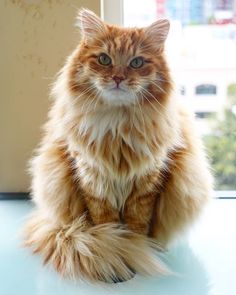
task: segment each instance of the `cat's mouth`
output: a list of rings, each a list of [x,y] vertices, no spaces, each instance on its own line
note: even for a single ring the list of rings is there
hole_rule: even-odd
[[[127,92],[127,89],[126,89],[120,85],[114,85],[116,86],[109,87],[109,89],[108,90],[113,92],[117,92],[115,93],[120,92]]]
[[[109,90],[116,91],[120,91],[125,92],[127,91],[119,87],[114,87]]]
[[[103,94],[103,99],[109,103],[115,105],[128,105],[131,103],[133,103],[133,96],[131,95],[129,90],[124,88],[119,85],[118,87],[113,85],[111,87],[107,87],[107,89],[104,89]]]

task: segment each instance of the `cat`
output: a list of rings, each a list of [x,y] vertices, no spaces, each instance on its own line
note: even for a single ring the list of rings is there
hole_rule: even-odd
[[[25,227],[25,244],[33,249],[34,253],[41,253],[45,263],[51,263],[62,276],[74,279],[111,282],[123,281],[132,278],[135,273],[150,275],[167,272],[165,265],[156,256],[156,250],[164,249],[196,219],[211,196],[212,186],[212,178],[202,143],[195,130],[193,117],[173,95],[173,84],[165,56],[164,46],[169,29],[169,20],[158,20],[146,28],[123,28],[104,23],[99,17],[89,10],[81,9],[78,16],[78,23],[81,30],[81,40],[78,46],[69,57],[59,74],[52,90],[53,101],[40,146],[31,162],[32,186],[32,198],[37,206]]]

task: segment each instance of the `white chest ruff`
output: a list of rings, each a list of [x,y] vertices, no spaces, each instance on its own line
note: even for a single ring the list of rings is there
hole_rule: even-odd
[[[103,168],[98,166],[95,160],[93,165],[91,165],[92,160],[88,161],[80,158],[77,161],[78,170],[80,182],[83,188],[90,192],[95,197],[102,199],[106,198],[111,203],[114,208],[121,209],[132,190],[133,186],[133,181],[124,177],[118,178],[115,176],[108,173],[104,173]]]
[[[81,185],[95,197],[103,199],[104,198],[109,200],[113,207],[120,209],[124,206],[125,201],[132,191],[134,182],[151,170],[156,166],[156,158],[146,142],[140,143],[139,139],[132,135],[132,128],[143,130],[143,120],[140,120],[138,116],[134,116],[131,122],[135,125],[131,128],[131,132],[124,136],[123,141],[134,151],[139,155],[145,156],[145,161],[142,161],[135,169],[131,168],[129,172],[124,174],[117,174],[111,169],[103,164],[103,160],[89,153],[86,147],[81,147],[80,152],[81,156],[77,158],[78,175]],[[87,116],[82,121],[79,130],[79,135],[89,134],[88,145],[94,141],[99,145],[103,145],[103,139],[107,132],[111,132],[113,137],[122,136],[122,125],[127,124],[127,120],[131,118],[126,115],[123,109],[118,109],[108,112],[98,113]]]

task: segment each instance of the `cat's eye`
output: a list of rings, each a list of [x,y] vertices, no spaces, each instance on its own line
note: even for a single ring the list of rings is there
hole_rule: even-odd
[[[107,54],[103,53],[98,57],[99,64],[100,63],[102,65],[106,66],[110,65],[112,61],[111,59]]]
[[[137,57],[133,59],[130,63],[130,67],[134,68],[135,69],[142,67],[144,65],[144,61],[143,57]]]

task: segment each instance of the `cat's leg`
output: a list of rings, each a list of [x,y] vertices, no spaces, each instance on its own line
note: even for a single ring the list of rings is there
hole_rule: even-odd
[[[123,219],[130,230],[133,232],[141,234],[148,234],[151,216],[152,216],[154,196],[150,194],[142,197],[138,197],[134,194],[128,198],[125,206]],[[95,225],[110,223],[117,223],[118,229],[122,229],[120,219],[120,214],[118,209],[114,208],[108,200],[90,196],[85,194],[85,200],[89,213],[90,218]],[[127,260],[125,263],[130,273],[130,279],[136,274],[135,269],[131,267],[129,262]],[[112,280],[116,283],[124,281],[124,279],[120,277],[117,277]],[[120,259],[124,261],[127,259],[120,258]],[[140,213],[143,216],[140,219]]]
[[[113,224],[117,224],[117,228],[119,228],[121,224],[120,221],[119,211],[115,208],[112,205],[108,200],[104,198],[102,199],[85,194],[84,197],[89,214],[89,216],[91,220],[94,225],[113,223]],[[113,282],[116,283],[125,281],[128,279],[124,279],[121,277],[117,276],[113,278]],[[129,269],[130,274],[129,279],[131,279],[135,274],[134,270],[126,263],[126,264]]]
[[[111,222],[118,223],[120,222],[119,211],[115,208],[112,205],[106,198],[100,199],[101,198],[94,197],[88,194],[84,193],[84,198],[86,205],[88,209],[89,215],[92,221],[95,225],[107,223]]]
[[[41,147],[37,155],[33,160],[31,164],[31,171],[33,176],[32,187],[32,196],[37,208],[33,211],[26,224],[23,232],[25,245],[32,248],[35,253],[40,253],[43,257],[45,263],[49,262],[53,264],[56,270],[65,275],[73,278],[79,272],[80,266],[79,257],[76,249],[73,245],[76,236],[77,238],[80,232],[85,229],[88,223],[85,213],[86,209],[84,202],[73,174],[73,160],[67,152],[65,147],[60,143],[51,143]],[[91,272],[91,277],[94,275]]]
[[[168,245],[168,243],[191,224],[198,216],[211,194],[212,184],[212,179],[203,155],[195,147],[191,146],[187,149],[184,149],[173,152],[170,156],[171,160],[168,174],[162,190],[159,196],[154,213],[154,222],[152,228],[152,236],[158,239],[159,242],[164,246]]]
[[[46,215],[51,216],[53,220],[56,220],[60,223],[66,223],[82,215],[86,210],[82,195],[74,174],[74,160],[67,151],[66,147],[60,142],[46,144],[40,148],[38,155],[33,160],[31,164],[31,171],[33,176],[32,187],[32,195],[33,199],[40,210],[44,211]]]
[[[117,226],[120,227],[120,220],[119,211],[115,208],[112,205],[106,198],[101,199],[90,195],[85,193],[84,195],[84,199],[87,207],[88,208],[89,216],[93,224],[96,225],[108,223],[117,223]],[[125,280],[121,278],[117,277],[113,279],[114,284],[115,283],[126,281],[126,278]],[[132,278],[135,274],[134,270],[129,267],[130,271],[130,278]]]
[[[123,218],[129,229],[137,233],[147,235],[149,234],[150,227],[153,211],[157,196],[157,192],[153,192],[143,195],[139,196],[136,191],[136,193],[131,194],[126,201],[123,214]]]

